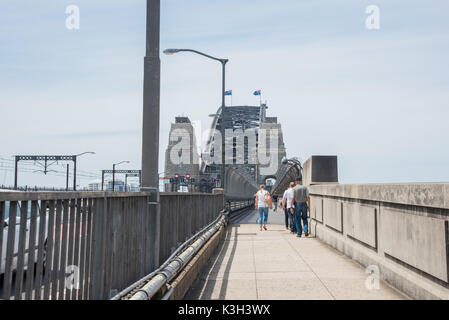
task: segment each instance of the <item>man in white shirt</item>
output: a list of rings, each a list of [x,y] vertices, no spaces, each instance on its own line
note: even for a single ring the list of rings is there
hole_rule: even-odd
[[[290,230],[292,233],[296,232],[296,227],[294,210],[292,214],[292,206],[293,190],[294,184],[292,181],[289,185],[289,187],[284,193],[282,200],[282,207],[284,211],[285,217],[285,222],[286,230],[289,230],[289,223],[290,225]]]

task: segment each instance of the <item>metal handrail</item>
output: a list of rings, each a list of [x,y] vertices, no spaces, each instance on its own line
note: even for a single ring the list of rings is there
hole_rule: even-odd
[[[227,218],[227,212],[223,212],[212,224],[205,228],[205,232],[200,232],[199,238],[192,244],[185,249],[182,253],[177,256],[172,258],[167,265],[154,276],[145,286],[140,289],[132,296],[130,300],[149,300],[166,284],[172,279],[176,277],[177,275],[183,268],[193,257],[200,249],[225,222]]]
[[[162,272],[173,260],[175,260],[182,250],[188,246],[197,239],[205,232],[220,220],[223,216],[227,217],[228,211],[222,211],[220,215],[215,220],[205,227],[198,232],[186,241],[174,251],[172,255],[157,269],[128,287],[110,299],[113,300],[119,300],[127,295],[145,282],[156,276],[157,274]]]
[[[177,275],[190,260],[220,227],[229,219],[229,215],[235,210],[233,209],[221,211],[220,215],[213,221],[187,240],[173,252],[169,258],[156,270],[131,285],[110,299],[113,300],[119,300],[125,297],[134,291],[137,290],[133,295],[131,299],[134,300],[143,300],[150,299],[166,284]],[[145,286],[138,290],[145,282],[148,282]],[[245,207],[244,203],[239,203],[243,207]]]

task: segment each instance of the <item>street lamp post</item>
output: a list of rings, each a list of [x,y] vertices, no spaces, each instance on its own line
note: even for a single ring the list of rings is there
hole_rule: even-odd
[[[69,189],[69,164],[67,164],[66,167],[66,191],[70,190]]]
[[[123,163],[130,163],[130,161],[121,161],[121,162],[113,164],[112,177],[112,192],[115,192],[115,167]]]
[[[75,155],[73,160],[74,164],[74,169],[73,190],[76,191],[76,185],[77,187],[76,180],[77,163],[77,158],[85,154],[95,154],[95,152],[83,152],[83,153],[76,155]]]
[[[142,166],[140,180],[140,190],[151,194],[148,203],[149,225],[148,232],[150,239],[151,246],[150,250],[149,265],[152,271],[159,266],[160,240],[160,209],[159,186],[158,172],[159,152],[160,108],[160,31],[160,0],[147,0],[146,29],[146,51],[144,61],[143,107],[142,122]]]
[[[128,180],[128,177],[132,175],[126,174],[125,175],[125,192],[128,192],[127,184]]]
[[[168,55],[174,54],[180,52],[190,52],[198,54],[213,60],[218,61],[222,64],[222,90],[221,94],[222,98],[221,113],[221,125],[222,147],[222,156],[221,181],[221,188],[225,189],[225,94],[226,88],[225,84],[226,76],[226,65],[229,60],[225,59],[217,58],[201,52],[195,50],[189,49],[167,49],[163,52]]]
[[[142,146],[142,182],[141,189],[144,191],[152,191],[158,194],[158,187],[159,183],[158,178],[159,141],[160,119],[160,17],[160,0],[147,0],[146,31],[146,52],[144,60],[144,75],[143,98]]]

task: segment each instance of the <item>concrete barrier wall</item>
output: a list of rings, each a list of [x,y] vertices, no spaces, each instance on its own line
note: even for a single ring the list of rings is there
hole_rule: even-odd
[[[421,299],[449,299],[449,183],[436,183],[432,184],[381,184],[359,185],[309,185],[311,196],[311,233],[365,266],[376,265],[380,268],[382,278],[412,298]]]

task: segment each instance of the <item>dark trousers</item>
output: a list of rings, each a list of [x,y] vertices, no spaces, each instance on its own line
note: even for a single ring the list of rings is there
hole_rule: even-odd
[[[286,221],[289,220],[290,227],[290,231],[292,232],[296,232],[296,225],[295,214],[292,214],[290,209],[286,209],[285,211],[286,217]],[[286,223],[287,225],[287,222]]]
[[[301,219],[304,226],[304,232],[308,232],[308,228],[307,203],[299,203],[295,204],[295,216],[297,233],[299,235],[303,234],[302,233],[302,228]]]
[[[288,209],[286,209],[284,210],[285,218],[285,225],[287,229],[289,227],[289,223],[290,217],[288,217],[292,214],[290,214]]]

